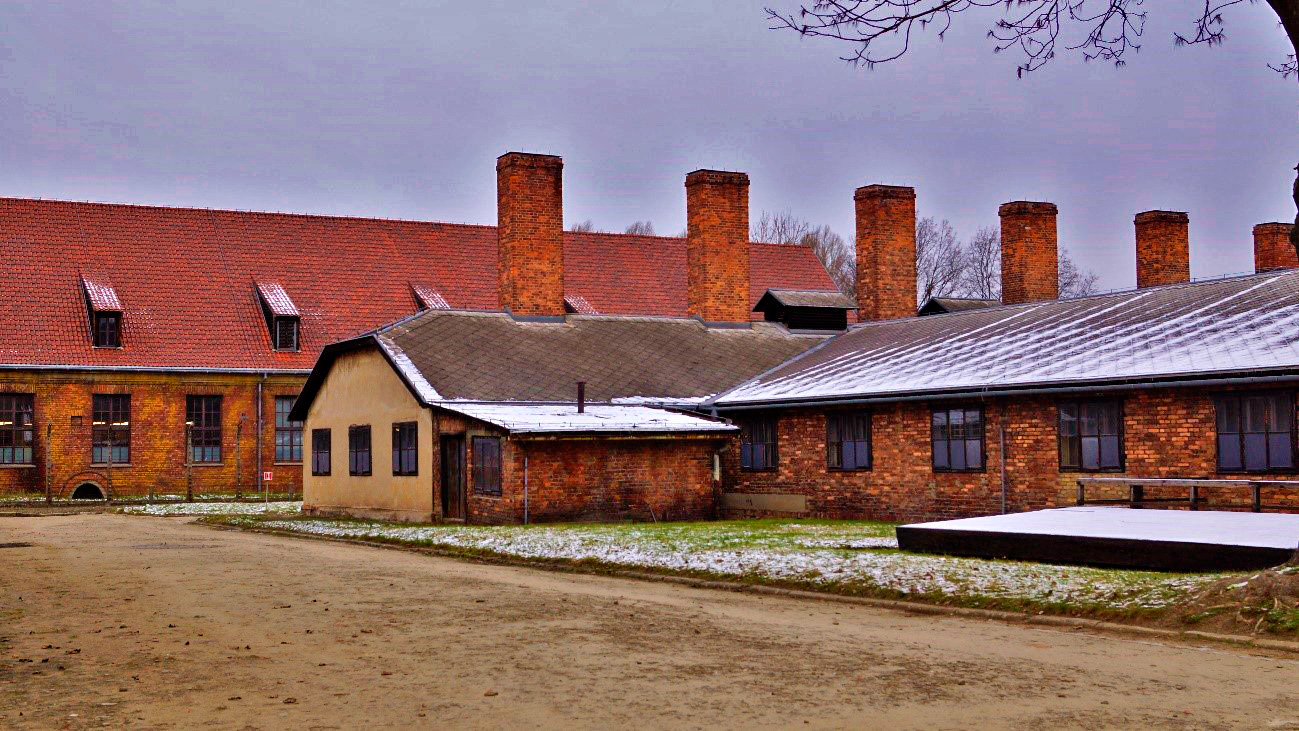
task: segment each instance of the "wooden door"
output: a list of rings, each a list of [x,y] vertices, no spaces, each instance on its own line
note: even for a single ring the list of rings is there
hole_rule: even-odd
[[[465,450],[465,440],[464,435],[444,436],[440,440],[442,513],[443,518],[464,520],[466,511]]]

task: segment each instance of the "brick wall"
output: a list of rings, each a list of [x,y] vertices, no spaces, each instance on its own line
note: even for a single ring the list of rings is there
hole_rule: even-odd
[[[0,374],[0,392],[34,393],[36,454],[33,466],[0,466],[0,494],[44,495],[47,455],[51,458],[50,484],[54,497],[67,497],[83,481],[107,488],[110,473],[106,466],[91,464],[92,394],[131,394],[130,465],[114,465],[111,471],[112,488],[116,495],[159,493],[184,494],[186,489],[185,448],[186,395],[212,394],[222,396],[222,462],[215,465],[195,465],[192,472],[195,493],[234,491],[241,475],[243,491],[251,492],[257,487],[256,400],[258,377],[249,375],[169,374],[104,372],[7,371]],[[273,375],[263,382],[263,410],[262,469],[275,473],[269,488],[274,492],[301,491],[301,464],[274,464],[274,396],[296,396],[305,378]],[[242,416],[243,425],[236,451],[236,436]]]
[[[1255,272],[1263,272],[1278,269],[1299,268],[1299,256],[1288,238],[1294,225],[1286,223],[1264,223],[1254,226],[1253,230],[1255,258]]]
[[[854,196],[856,223],[858,318],[862,321],[911,317],[916,315],[916,237],[915,193],[913,188],[883,185],[871,185],[857,189]]]
[[[836,518],[866,518],[893,521],[933,520],[999,513],[1001,509],[1001,467],[1000,428],[1006,428],[1007,507],[1011,512],[1072,505],[1078,476],[1122,476],[1249,479],[1250,475],[1217,473],[1213,391],[1193,389],[1160,389],[1120,394],[1124,409],[1125,473],[1085,473],[1061,471],[1057,460],[1056,399],[1042,397],[993,399],[984,403],[986,469],[971,473],[937,473],[931,468],[930,405],[913,402],[872,407],[873,470],[841,473],[826,469],[824,410],[792,410],[779,412],[778,437],[779,469],[769,472],[741,472],[735,448],[725,452],[723,483],[727,492],[806,495],[809,515]],[[1213,502],[1248,503],[1248,493],[1241,490],[1203,490],[1203,496]],[[1264,491],[1263,502],[1299,506],[1299,494],[1274,489]],[[1184,491],[1146,489],[1147,497],[1185,495]],[[727,510],[728,517],[751,516],[756,512]],[[1298,473],[1266,476],[1275,479],[1299,479]],[[1113,490],[1106,497],[1126,495],[1125,491]]]
[[[707,170],[697,170],[687,175],[685,183],[687,195],[687,269],[688,313],[713,323],[746,323],[750,322],[749,267],[748,177],[745,173]]]
[[[563,316],[563,260],[562,159],[556,156],[512,152],[501,156],[497,162],[498,188],[498,241],[500,306],[518,315]]]
[[[999,209],[1002,246],[1002,303],[1007,304],[1052,300],[1058,298],[1058,271],[1056,219],[1057,207],[1052,203],[1018,201],[1002,204]]]
[[[1136,237],[1137,263],[1137,284],[1138,288],[1184,283],[1190,281],[1189,256],[1189,217],[1185,212],[1162,211],[1148,211],[1136,214],[1134,221]]]

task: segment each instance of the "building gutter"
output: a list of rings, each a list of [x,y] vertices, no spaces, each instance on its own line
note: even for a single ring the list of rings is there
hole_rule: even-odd
[[[312,369],[272,369],[238,368],[180,367],[130,366],[81,366],[59,365],[7,364],[0,364],[0,370],[32,371],[105,372],[174,373],[189,373],[238,374],[259,376],[272,375],[309,375]]]
[[[1263,376],[1203,378],[1163,381],[1132,381],[1116,383],[1086,384],[1053,387],[1031,386],[1019,388],[969,390],[881,396],[756,402],[732,405],[710,404],[711,408],[721,412],[867,404],[954,400],[984,400],[989,398],[1030,395],[1070,394],[1148,389],[1270,384],[1299,382],[1299,374],[1289,373]]]

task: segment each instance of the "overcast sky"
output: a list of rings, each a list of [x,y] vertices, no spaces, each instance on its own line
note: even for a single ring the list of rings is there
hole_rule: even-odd
[[[636,219],[650,219],[660,234],[684,229],[684,173],[700,167],[741,170],[751,174],[751,215],[783,209],[851,235],[853,188],[873,182],[915,186],[920,214],[950,219],[963,236],[997,221],[997,204],[1018,198],[1058,203],[1061,242],[1110,289],[1134,284],[1133,213],[1154,208],[1189,211],[1194,277],[1251,270],[1251,225],[1294,218],[1289,193],[1299,155],[1298,86],[1265,68],[1283,59],[1289,46],[1266,4],[1240,5],[1227,13],[1228,42],[1221,48],[1174,48],[1171,32],[1191,29],[1195,3],[1150,3],[1144,47],[1119,69],[1064,53],[1043,70],[1017,80],[1014,54],[994,55],[985,34],[997,10],[963,15],[944,41],[926,37],[903,60],[866,71],[836,60],[848,48],[767,29],[761,3],[686,1],[459,3],[417,2],[9,2],[0,5],[0,195],[496,223],[494,157],[510,149],[563,155],[566,219],[618,231]]]

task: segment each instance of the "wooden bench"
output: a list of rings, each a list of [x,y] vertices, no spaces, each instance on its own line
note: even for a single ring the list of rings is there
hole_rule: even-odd
[[[1249,508],[1253,511],[1295,509],[1299,506],[1263,506],[1261,499],[1262,489],[1266,487],[1299,490],[1299,481],[1290,480],[1196,479],[1144,478],[1138,477],[1090,477],[1077,479],[1077,505],[1125,504],[1132,508],[1142,508],[1149,504],[1170,503],[1185,503],[1191,511],[1212,507],[1239,508],[1247,506],[1236,504],[1222,504],[1211,506],[1200,495],[1201,488],[1239,488],[1249,491],[1251,498]],[[1089,487],[1127,486],[1128,499],[1087,499],[1085,490]],[[1186,488],[1186,497],[1147,498],[1144,494],[1144,487]]]

